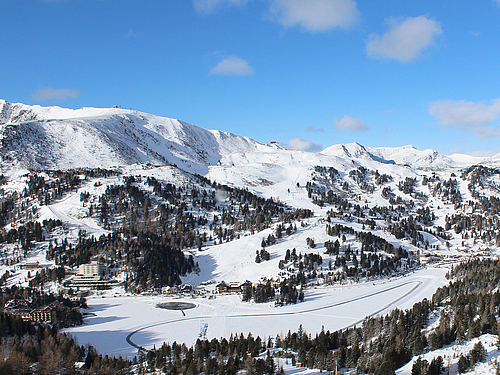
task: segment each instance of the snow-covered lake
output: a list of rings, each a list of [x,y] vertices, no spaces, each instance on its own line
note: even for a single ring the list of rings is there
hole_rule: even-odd
[[[158,347],[164,342],[194,344],[199,337],[203,327],[207,325],[206,339],[228,337],[233,333],[242,333],[246,335],[250,332],[255,336],[267,337],[286,334],[289,330],[297,331],[300,325],[309,333],[314,334],[322,329],[333,331],[360,323],[365,317],[376,314],[384,314],[397,307],[403,309],[410,308],[414,303],[426,298],[430,298],[436,289],[446,283],[444,276],[448,268],[428,268],[419,270],[407,276],[386,281],[355,286],[321,287],[306,290],[304,303],[275,308],[271,303],[264,304],[242,303],[240,295],[217,295],[213,298],[195,298],[177,299],[158,296],[151,297],[137,296],[97,296],[88,298],[88,305],[96,316],[85,319],[86,324],[66,330],[78,339],[80,346],[89,342],[102,353],[110,355],[119,355],[131,358],[137,354],[137,349],[126,342],[127,335],[133,334],[130,338],[135,344],[147,348]],[[155,307],[159,302],[178,301],[196,303],[196,308],[183,311],[162,309]]]

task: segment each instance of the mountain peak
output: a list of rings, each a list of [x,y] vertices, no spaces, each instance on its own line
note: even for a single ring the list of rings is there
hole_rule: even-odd
[[[0,159],[3,171],[10,169],[66,169],[83,167],[92,168],[102,168],[139,163],[150,163],[154,165],[175,164],[183,169],[204,175],[213,167],[219,166],[221,162],[225,165],[234,165],[236,160],[243,163],[251,152],[259,154],[258,160],[266,168],[284,163],[299,162],[304,156],[299,153],[286,149],[277,142],[261,144],[247,137],[216,130],[209,130],[175,119],[157,116],[133,110],[114,108],[92,108],[68,109],[54,106],[50,107],[32,106],[0,100]],[[478,159],[464,155],[443,156],[434,150],[418,150],[412,146],[370,148],[354,142],[346,144],[339,144],[328,147],[312,159],[320,163],[323,156],[345,159],[357,159],[360,164],[375,163],[406,165],[416,169],[439,169],[469,166],[478,163]],[[498,157],[480,160],[485,163],[496,164],[500,162]],[[239,160],[234,154],[245,156]]]
[[[1,142],[0,159],[11,168],[42,169],[63,169],[83,167],[95,168],[146,162],[156,165],[174,164],[196,173],[205,174],[209,165],[215,164],[226,154],[238,150],[243,151],[255,148],[257,143],[249,138],[225,132],[206,130],[179,120],[151,115],[135,111],[115,108],[94,108],[66,109],[58,107],[31,106],[18,103],[12,104],[3,100],[0,104],[0,124],[4,125],[0,132]]]
[[[372,159],[372,156],[368,150],[362,145],[356,142],[352,143],[346,144],[339,144],[331,146],[321,151],[322,154],[341,157],[354,158],[365,158]]]

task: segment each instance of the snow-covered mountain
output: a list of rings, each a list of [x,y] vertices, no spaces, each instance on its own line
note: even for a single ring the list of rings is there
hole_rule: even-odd
[[[161,286],[157,277],[144,279],[147,251],[149,269],[157,275],[169,267],[156,267],[156,248],[145,247],[136,265],[125,252],[137,244],[130,228],[156,233],[176,245],[195,266],[192,271],[178,274],[179,280],[210,297],[196,299],[199,322],[189,315],[185,321],[177,320],[179,311],[164,312],[156,308],[156,297],[129,298],[118,288],[105,295],[90,299],[98,318],[72,331],[81,342],[98,341],[102,352],[135,356],[135,348],[124,346],[125,333],[138,326],[143,332],[145,347],[159,346],[167,339],[194,344],[199,337],[199,328],[210,324],[209,337],[228,337],[237,330],[266,337],[301,326],[309,332],[319,332],[323,327],[331,331],[357,325],[367,317],[388,312],[393,308],[407,309],[423,298],[430,298],[437,288],[450,282],[444,278],[450,263],[481,256],[499,257],[500,239],[496,226],[499,216],[500,169],[478,167],[467,169],[470,165],[500,166],[500,155],[488,159],[464,155],[442,155],[433,150],[418,150],[412,146],[371,148],[356,143],[335,145],[317,153],[286,149],[277,143],[261,144],[249,138],[225,132],[208,130],[177,120],[119,108],[84,108],[76,110],[15,104],[0,100],[0,172],[7,178],[0,178],[2,233],[28,228],[27,222],[49,223],[41,240],[32,240],[32,250],[24,252],[21,239],[6,237],[1,245],[0,277],[8,272],[8,285],[26,285],[36,276],[19,264],[40,262],[45,269],[55,269],[57,262],[75,270],[85,260],[74,261],[72,252],[52,245],[69,243],[76,250],[83,234],[93,241],[105,233],[99,255],[114,265],[129,261],[128,268],[117,269],[119,279],[142,291]],[[249,281],[257,285],[267,280],[299,280],[299,273],[304,273],[305,302],[280,307],[272,303],[246,303],[237,295],[215,295],[217,283],[224,281],[236,286]],[[71,169],[80,167],[113,169],[104,171],[35,171],[26,174],[24,170]],[[159,329],[157,322],[172,318],[176,323],[163,332],[147,332]],[[86,253],[86,243],[77,252]],[[405,374],[412,370],[405,368],[398,373]],[[430,267],[416,267],[419,262]],[[432,262],[442,262],[435,269]]]
[[[83,108],[76,110],[53,107],[32,106],[0,100],[0,137],[1,141],[0,156],[3,168],[50,169],[64,169],[82,167],[96,168],[131,164],[141,162],[157,165],[174,164],[198,173],[206,174],[208,165],[217,164],[222,156],[236,151],[241,152],[253,151],[266,146],[261,145],[249,138],[222,131],[208,130],[174,119],[150,115],[136,111],[114,108],[107,109]]]
[[[399,147],[380,147],[376,148],[366,147],[355,142],[350,144],[342,144],[334,145],[323,150],[322,153],[326,155],[332,155],[344,158],[363,159],[375,160],[387,164],[395,164],[412,167],[416,169],[435,170],[440,170],[448,168],[464,167],[472,165],[486,163],[491,164],[495,162],[486,158],[476,157],[468,155],[456,154],[447,156],[440,154],[436,151],[431,149],[423,150],[419,150],[410,145]]]
[[[321,164],[320,159],[325,156],[349,162],[353,159],[406,166],[416,169],[437,170],[469,166],[475,164],[500,165],[500,157],[481,158],[464,155],[444,156],[433,150],[418,150],[411,146],[391,148],[384,147],[374,148],[363,146],[357,143],[334,145],[317,154],[282,149],[273,144],[263,145],[247,137],[215,130],[207,130],[176,119],[156,116],[136,111],[116,108],[82,108],[77,110],[53,107],[32,106],[0,100],[0,158],[3,171],[14,168],[33,169],[64,169],[82,167],[107,167],[133,164],[138,162],[158,165],[175,164],[184,169],[205,175],[209,172],[209,167],[224,164],[226,169],[248,166],[251,158],[259,169],[272,169],[271,176],[275,175],[277,167],[285,160],[285,164],[303,164],[306,159]]]

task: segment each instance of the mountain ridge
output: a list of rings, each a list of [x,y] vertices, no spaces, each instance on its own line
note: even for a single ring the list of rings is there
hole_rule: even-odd
[[[84,167],[96,168],[145,163],[156,165],[175,164],[186,170],[204,175],[208,174],[211,167],[219,165],[236,153],[259,153],[275,160],[277,153],[287,153],[292,158],[302,151],[285,150],[271,143],[263,144],[248,137],[222,131],[205,129],[177,119],[157,116],[133,110],[117,108],[92,108],[68,109],[55,106],[51,107],[33,106],[0,100],[0,156],[3,170],[14,169],[66,169]],[[434,150],[419,150],[410,145],[398,147],[370,147],[355,143],[333,145],[316,154],[319,159],[322,155],[347,160],[368,160],[384,164],[394,164],[424,170],[439,170],[466,167],[476,164],[500,165],[500,154],[490,158],[483,158],[460,154],[443,155]]]
[[[276,141],[265,144],[235,134],[205,129],[178,120],[130,110],[87,108],[76,110],[1,102],[0,131],[2,173],[9,168],[18,175],[2,175],[3,249],[2,267],[10,285],[37,285],[39,276],[21,265],[40,261],[45,271],[67,266],[74,270],[94,259],[102,259],[125,284],[90,300],[100,319],[72,331],[87,343],[86,333],[115,338],[96,341],[105,345],[114,340],[113,345],[99,348],[103,351],[123,350],[123,329],[136,326],[138,317],[126,315],[140,299],[123,296],[127,293],[170,291],[175,284],[192,287],[200,307],[210,323],[210,337],[229,337],[232,318],[238,317],[237,328],[264,337],[303,323],[305,331],[320,332],[316,311],[330,309],[333,318],[327,321],[330,332],[366,321],[364,317],[386,313],[395,308],[404,310],[449,282],[444,276],[451,262],[499,255],[500,236],[497,226],[499,214],[500,168],[466,167],[479,161],[495,165],[495,158],[476,158],[465,155],[442,155],[434,150],[418,150],[410,145],[399,147],[369,147],[356,143],[335,145],[317,153],[286,149]],[[168,332],[168,339],[193,344],[199,337],[198,329],[177,322]],[[160,317],[144,295],[140,314],[148,319],[148,327],[158,327]],[[234,285],[253,284],[240,295],[216,294],[219,284]],[[32,236],[30,231],[47,226],[41,237]],[[144,341],[140,344],[151,348],[162,342]],[[257,320],[239,319],[250,311]],[[19,172],[21,167],[32,167],[31,173]],[[106,300],[107,307],[98,307],[103,296]],[[47,286],[55,291],[58,284],[53,281]],[[270,321],[262,326],[263,315]],[[40,171],[47,168],[68,170]],[[73,170],[80,165],[88,170]]]
[[[0,100],[0,135],[2,144],[0,155],[3,166],[10,164],[14,167],[29,169],[65,169],[81,167],[106,167],[139,163],[150,163],[156,165],[175,164],[198,173],[206,173],[208,165],[216,164],[224,154],[238,150],[254,150],[260,146],[250,138],[216,130],[207,130],[179,120],[151,115],[133,110],[84,108],[77,110],[72,110],[53,107],[28,106],[20,103],[13,104]]]

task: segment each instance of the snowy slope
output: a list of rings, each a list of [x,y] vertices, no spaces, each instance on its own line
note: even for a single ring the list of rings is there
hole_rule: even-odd
[[[429,149],[425,150],[419,150],[410,145],[399,147],[391,147],[393,148],[384,147],[372,148],[363,146],[357,143],[345,144],[334,145],[324,149],[321,153],[327,155],[332,155],[345,158],[352,158],[373,160],[388,164],[395,164],[408,166],[416,169],[433,170],[441,170],[449,168],[459,168],[476,164],[481,164],[485,162],[495,164],[494,160],[488,160],[487,158],[475,157],[467,155],[455,154],[449,156],[441,155],[437,151]]]
[[[421,356],[420,355],[421,360],[425,360],[429,363],[436,357],[441,356],[445,367],[448,371],[443,373],[458,374],[458,361],[461,355],[466,356],[473,348],[475,343],[482,342],[487,354],[485,362],[479,363],[473,368],[465,372],[465,374],[474,374],[493,375],[497,373],[496,369],[500,353],[496,344],[497,342],[497,335],[485,334],[459,345],[455,343],[444,347],[440,349],[428,352]],[[420,357],[418,356],[414,356],[411,361],[401,368],[396,371],[396,375],[410,375],[413,364]]]
[[[242,167],[246,175],[244,183],[250,185],[266,185],[284,175],[289,175],[288,168],[282,169],[282,162],[294,167],[323,165],[322,160],[333,165],[349,163],[353,160],[387,165],[395,164],[421,170],[442,170],[480,164],[495,166],[500,165],[500,157],[481,158],[458,154],[445,156],[433,150],[418,150],[411,146],[391,148],[384,147],[374,148],[366,147],[356,143],[335,145],[327,148],[320,153],[307,153],[283,149],[275,144],[263,145],[247,137],[215,130],[207,130],[176,119],[156,116],[136,111],[116,108],[83,108],[74,110],[57,107],[32,106],[0,100],[0,158],[3,173],[17,169],[65,169],[81,167],[104,168],[141,163],[150,163],[156,165],[176,164],[183,169],[206,175],[210,166],[220,166],[219,171],[210,173],[221,177],[225,171],[235,170],[228,174],[227,180]],[[268,178],[262,177],[260,172],[256,176],[246,167],[255,162],[254,169],[268,170]]]
[[[216,164],[222,156],[235,151],[255,150],[259,148],[267,148],[248,138],[225,132],[208,130],[174,119],[155,116],[131,110],[86,108],[75,110],[52,107],[29,106],[22,104],[12,104],[2,100],[0,104],[0,134],[1,142],[0,155],[3,169],[12,168],[41,169],[64,169],[82,167],[96,168],[147,162],[157,165],[174,164],[194,172],[205,174],[207,166]]]
[[[248,138],[225,132],[204,129],[175,119],[156,116],[131,110],[86,108],[75,110],[52,107],[29,106],[0,101],[0,156],[2,172],[9,178],[2,188],[6,193],[23,192],[29,175],[25,169],[66,169],[78,167],[105,168],[118,166],[123,175],[85,180],[80,186],[45,205],[28,201],[38,220],[61,219],[66,225],[55,235],[75,243],[80,229],[93,236],[109,233],[81,200],[81,193],[93,195],[96,203],[108,186],[123,183],[122,176],[141,176],[143,181],[152,176],[162,183],[183,186],[191,184],[192,175],[183,171],[199,173],[219,183],[248,189],[262,197],[272,197],[292,207],[311,209],[315,216],[295,223],[297,230],[267,247],[271,259],[257,264],[255,257],[263,238],[275,232],[277,223],[261,232],[244,233],[232,241],[208,241],[200,251],[196,248],[185,249],[199,264],[200,270],[187,275],[181,280],[211,294],[217,282],[258,282],[262,279],[286,276],[291,263],[283,271],[278,267],[288,249],[296,249],[299,254],[316,253],[324,259],[318,271],[326,273],[333,256],[325,254],[325,242],[333,238],[326,233],[326,216],[332,205],[321,206],[314,203],[306,184],[334,192],[354,205],[365,207],[365,218],[374,218],[378,228],[371,229],[349,211],[347,216],[333,216],[330,223],[346,225],[358,231],[371,231],[395,246],[414,251],[421,250],[406,237],[398,239],[383,229],[386,224],[378,214],[368,214],[368,208],[387,207],[392,204],[384,191],[401,200],[400,207],[407,206],[411,215],[417,208],[429,207],[437,217],[428,228],[445,227],[445,218],[459,212],[437,187],[454,178],[464,202],[473,199],[469,186],[470,179],[464,179],[457,169],[480,163],[492,166],[500,166],[500,156],[486,159],[462,155],[443,156],[432,150],[419,151],[412,146],[393,148],[369,148],[356,143],[329,147],[320,153],[287,150],[276,144],[260,144]],[[195,343],[201,323],[209,323],[208,337],[219,337],[240,331],[268,336],[297,328],[301,322],[311,332],[317,332],[323,325],[332,330],[356,324],[366,316],[388,311],[393,307],[408,308],[415,302],[431,296],[435,289],[443,284],[445,269],[426,268],[405,277],[388,280],[364,279],[355,286],[350,282],[332,287],[318,279],[306,288],[304,304],[278,308],[271,304],[242,304],[240,296],[218,296],[214,298],[192,298],[198,306],[174,329],[162,323],[180,319],[180,314],[157,309],[155,305],[159,298],[125,297],[120,289],[89,300],[97,316],[89,319],[88,324],[71,330],[83,343],[92,340],[105,353],[132,355],[136,351],[124,341],[131,329],[141,329],[135,338],[140,344],[151,346],[170,339]],[[456,235],[446,241],[430,232],[423,232],[426,241],[436,256],[466,257],[487,247],[496,256],[500,251],[486,240],[468,240]],[[500,173],[481,177],[481,195],[496,196],[500,190]],[[28,283],[27,271],[6,264],[0,267],[0,275],[8,269],[15,271],[8,285]],[[54,265],[44,261],[44,242],[25,261],[38,261],[46,268]],[[399,186],[408,179],[416,180],[415,192],[405,193]],[[344,244],[360,251],[360,242],[348,234]],[[318,166],[335,170],[335,178],[327,179]],[[3,253],[20,257],[18,248],[8,245]],[[355,307],[350,299],[357,295],[364,296]],[[375,174],[386,175],[387,180],[376,182]],[[313,250],[306,242],[310,238],[317,244]],[[389,285],[395,285],[394,294],[389,294]],[[189,207],[194,215],[200,209]],[[253,318],[241,323],[242,317]]]

